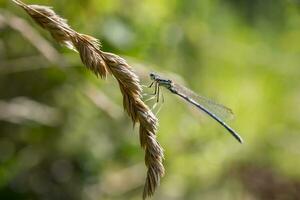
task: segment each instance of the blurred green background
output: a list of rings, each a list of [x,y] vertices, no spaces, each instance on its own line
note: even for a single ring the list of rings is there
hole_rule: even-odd
[[[29,1],[25,3],[52,6],[57,13],[68,20],[70,25],[77,31],[95,36],[101,40],[104,50],[124,56],[141,77],[142,84],[149,85],[148,72],[157,71],[183,83],[198,93],[211,98],[233,109],[236,118],[229,123],[238,131],[245,141],[243,145],[239,144],[219,125],[168,92],[164,91],[165,102],[158,116],[160,122],[158,140],[165,150],[165,160],[166,174],[153,198],[170,200],[225,199],[276,199],[285,200],[300,199],[300,4],[300,0],[185,0],[146,0],[142,1],[134,0],[51,0]],[[106,80],[97,79],[91,72],[84,68],[77,54],[59,45],[22,10],[10,1],[0,0],[0,199],[20,200],[46,199],[95,200],[141,199],[146,170],[144,163],[144,153],[139,146],[138,127],[133,128],[129,117],[123,112],[121,94],[115,80],[111,76]]]

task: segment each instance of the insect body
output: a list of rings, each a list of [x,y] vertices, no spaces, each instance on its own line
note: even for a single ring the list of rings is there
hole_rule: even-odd
[[[155,93],[157,96],[157,102],[159,99],[159,91],[161,86],[162,86],[169,90],[170,92],[179,96],[187,102],[193,105],[199,109],[207,114],[221,125],[236,139],[241,143],[243,143],[243,141],[239,134],[228,125],[226,124],[222,118],[222,116],[229,115],[233,115],[232,111],[228,108],[211,100],[207,99],[196,94],[187,88],[173,82],[172,80],[164,78],[155,73],[150,73],[150,77],[153,82],[151,83],[150,87],[155,86]]]

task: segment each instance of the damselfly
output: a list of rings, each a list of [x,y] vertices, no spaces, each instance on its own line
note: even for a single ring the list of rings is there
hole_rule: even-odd
[[[162,86],[169,90],[170,92],[179,96],[185,100],[189,103],[195,106],[199,109],[207,114],[221,125],[228,131],[230,132],[232,136],[236,138],[240,143],[244,143],[242,139],[235,130],[233,130],[230,126],[225,123],[223,117],[225,118],[229,115],[233,115],[232,110],[224,106],[206,98],[200,96],[196,94],[192,91],[180,85],[173,82],[172,80],[164,78],[155,73],[150,73],[150,77],[152,81],[153,81],[149,87],[155,86],[155,90],[154,94],[157,95],[157,101],[159,101],[160,91],[160,86]]]

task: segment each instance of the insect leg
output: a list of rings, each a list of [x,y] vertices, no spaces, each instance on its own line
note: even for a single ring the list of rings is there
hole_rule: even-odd
[[[159,102],[160,92],[160,88],[158,84],[157,85],[157,102],[156,100],[157,104]]]

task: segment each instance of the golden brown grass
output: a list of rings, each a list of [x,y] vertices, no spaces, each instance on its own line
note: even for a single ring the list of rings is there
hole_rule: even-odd
[[[139,78],[125,60],[117,55],[100,50],[100,43],[96,38],[76,32],[68,25],[66,20],[57,15],[51,8],[45,6],[35,5],[27,5],[19,0],[13,0],[13,2],[23,8],[40,26],[49,31],[54,39],[58,42],[65,45],[70,48],[79,52],[82,61],[84,65],[98,76],[105,78],[108,74],[112,74],[118,82],[123,98],[123,104],[124,108],[134,123],[139,123],[140,125],[139,133],[140,137],[140,143],[145,152],[145,163],[148,169],[146,181],[143,194],[143,199],[152,196],[160,182],[160,178],[164,175],[164,168],[162,163],[163,157],[163,151],[156,139],[156,135],[158,122],[156,117],[141,99],[141,94],[142,90],[139,82]]]

